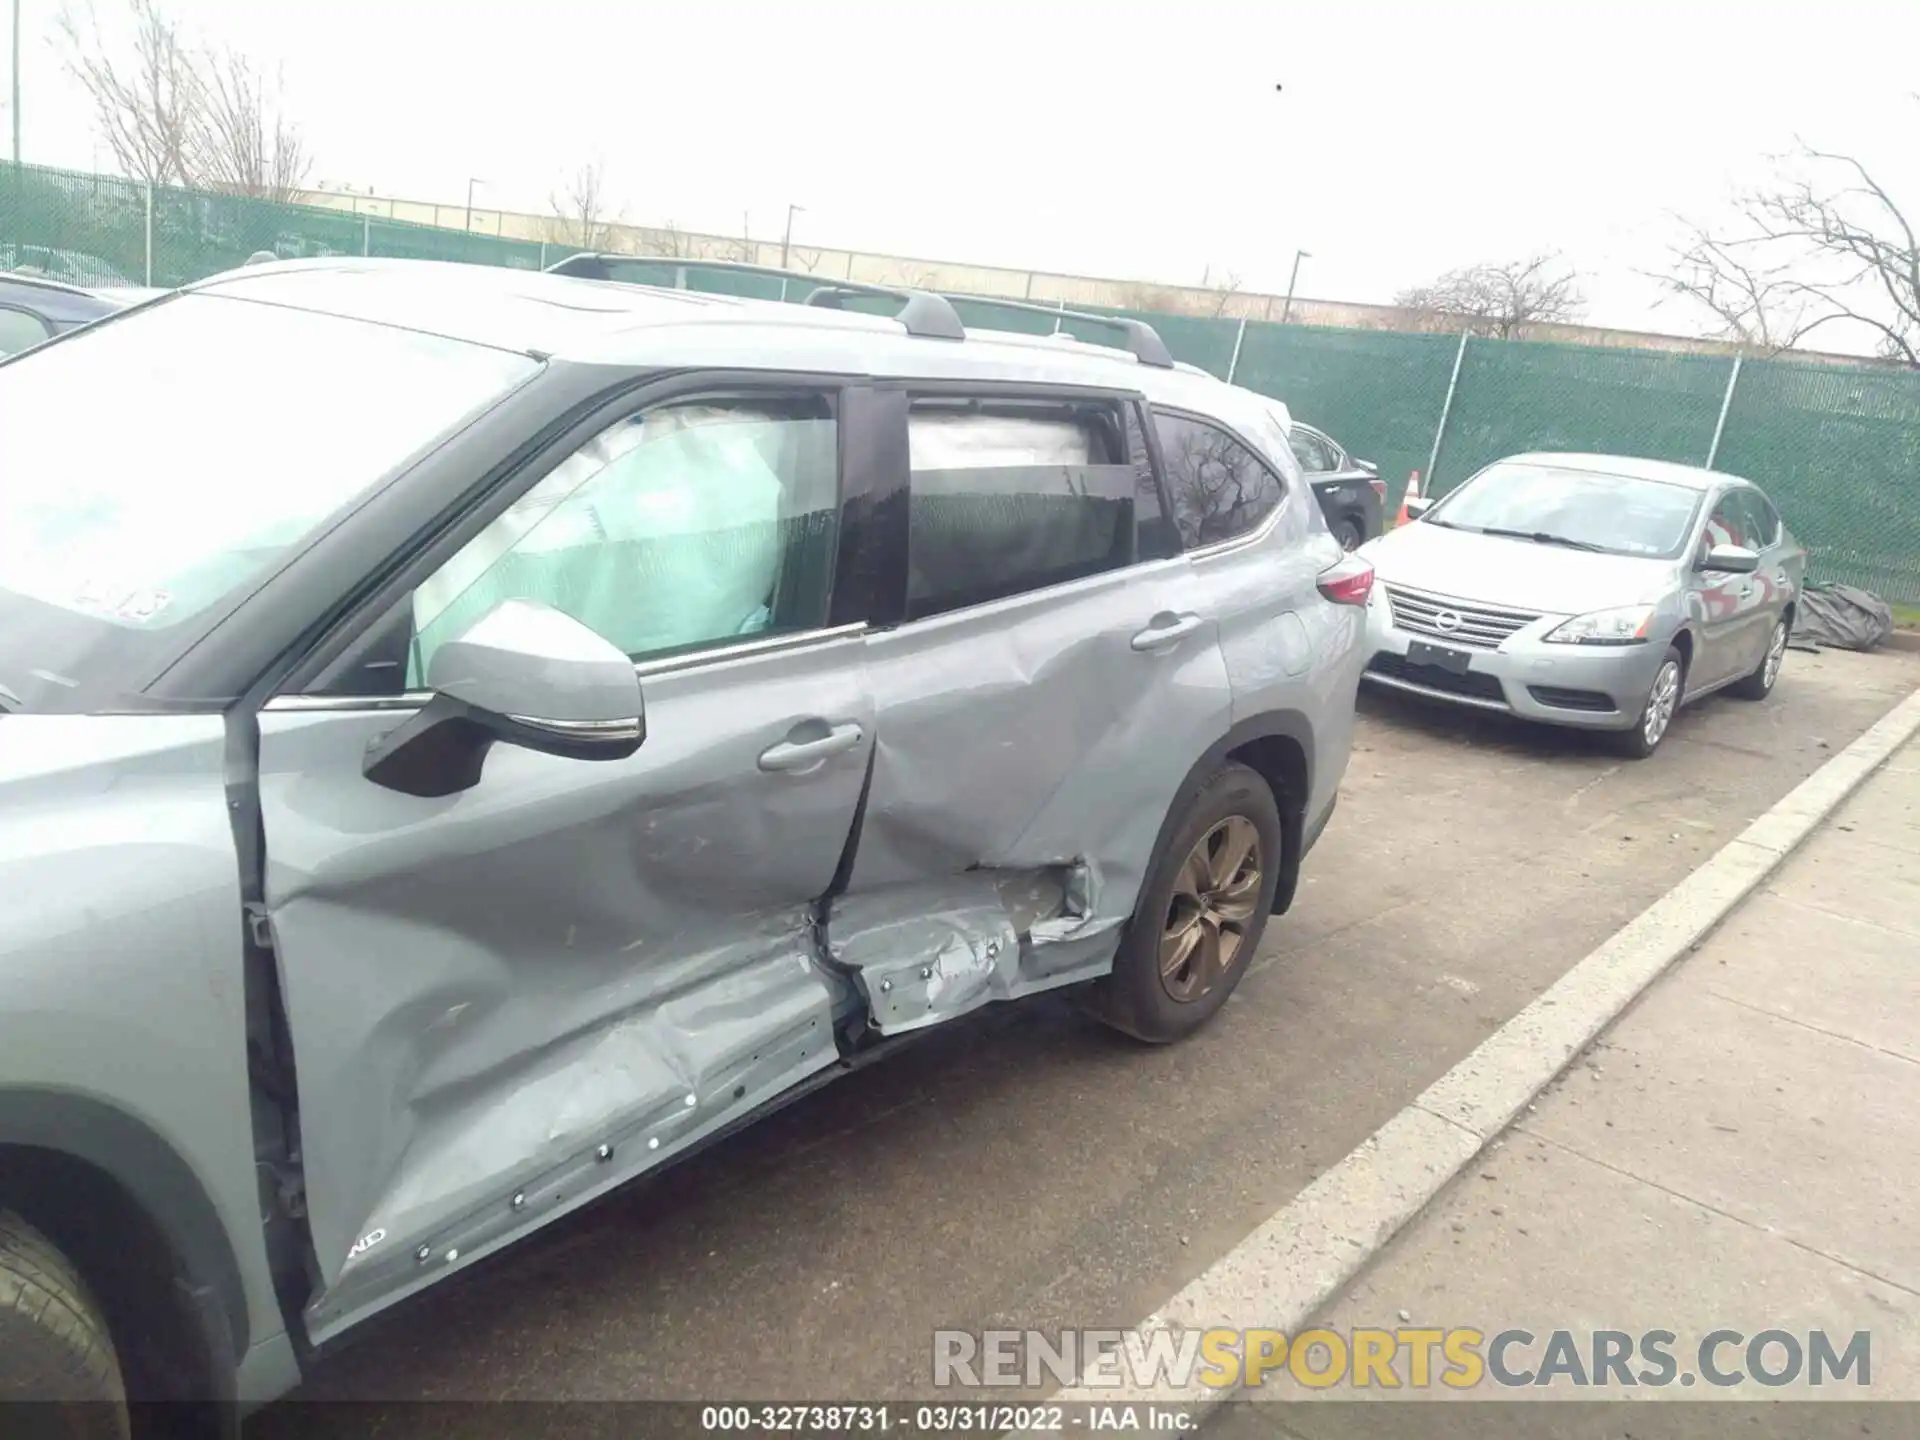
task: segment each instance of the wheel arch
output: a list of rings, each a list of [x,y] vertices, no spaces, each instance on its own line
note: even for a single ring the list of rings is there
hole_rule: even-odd
[[[0,1090],[0,1207],[17,1211],[69,1256],[104,1309],[130,1383],[157,1399],[230,1401],[238,1362],[250,1344],[249,1318],[238,1259],[206,1189],[189,1165],[147,1124],[102,1100],[69,1092],[17,1088]]]
[[[1691,625],[1683,625],[1674,632],[1670,644],[1680,652],[1682,664],[1682,685],[1690,678],[1698,647],[1698,641]]]
[[[1303,852],[1306,812],[1314,769],[1314,731],[1305,716],[1296,710],[1278,710],[1260,713],[1237,722],[1200,756],[1181,782],[1155,839],[1154,856],[1161,855],[1189,805],[1208,780],[1228,763],[1240,763],[1257,772],[1272,790],[1281,818],[1284,853],[1271,913],[1284,913],[1293,901]]]

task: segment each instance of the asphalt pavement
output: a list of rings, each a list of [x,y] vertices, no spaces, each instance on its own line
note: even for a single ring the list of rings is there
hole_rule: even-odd
[[[316,1368],[304,1389],[250,1421],[251,1438],[327,1431],[331,1420],[302,1401],[332,1398],[389,1403],[382,1436],[428,1433],[414,1400],[897,1399],[931,1396],[931,1333],[938,1328],[1128,1327],[1237,1242],[1562,974],[1920,684],[1920,654],[1794,654],[1769,702],[1715,698],[1682,712],[1660,754],[1645,763],[1616,758],[1596,739],[1395,697],[1368,696],[1338,815],[1307,866],[1294,912],[1277,922],[1233,1000],[1209,1029],[1181,1046],[1151,1051],[1101,1030],[1056,996],[985,1012],[815,1094],[677,1169],[634,1187],[376,1321]]]

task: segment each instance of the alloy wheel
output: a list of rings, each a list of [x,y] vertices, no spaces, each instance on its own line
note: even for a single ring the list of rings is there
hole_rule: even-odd
[[[1643,735],[1648,749],[1656,747],[1667,731],[1677,706],[1680,687],[1680,667],[1677,661],[1669,660],[1662,665],[1653,684],[1642,721]]]
[[[1770,692],[1776,682],[1783,662],[1788,640],[1788,630],[1784,620],[1777,623],[1771,636],[1763,670],[1763,687]]]
[[[1264,858],[1258,828],[1247,818],[1232,815],[1220,821],[1194,846],[1177,873],[1159,947],[1160,978],[1168,995],[1177,1002],[1190,1003],[1206,995],[1241,957],[1248,929],[1255,916],[1262,888]]]

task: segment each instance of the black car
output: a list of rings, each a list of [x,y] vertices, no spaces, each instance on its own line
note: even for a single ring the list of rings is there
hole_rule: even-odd
[[[1295,420],[1290,425],[1289,436],[1292,449],[1316,495],[1328,525],[1347,551],[1383,533],[1386,485],[1371,462],[1351,458],[1340,445],[1323,432]]]
[[[115,312],[145,296],[143,291],[96,292],[32,276],[0,272],[0,358],[23,351],[52,337]]]

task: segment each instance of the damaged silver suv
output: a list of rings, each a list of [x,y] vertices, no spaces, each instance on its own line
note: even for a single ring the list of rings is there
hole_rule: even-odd
[[[944,297],[828,286],[794,306],[480,267],[341,260],[270,265],[215,278],[0,365],[0,1397],[194,1401],[232,1415],[297,1383],[301,1358],[401,1299],[814,1085],[983,1004],[1073,986],[1104,1020],[1146,1041],[1174,1041],[1221,1008],[1329,815],[1349,752],[1371,568],[1335,542],[1265,406],[1172,360],[1150,327],[1116,321],[1117,347],[967,329]]]

